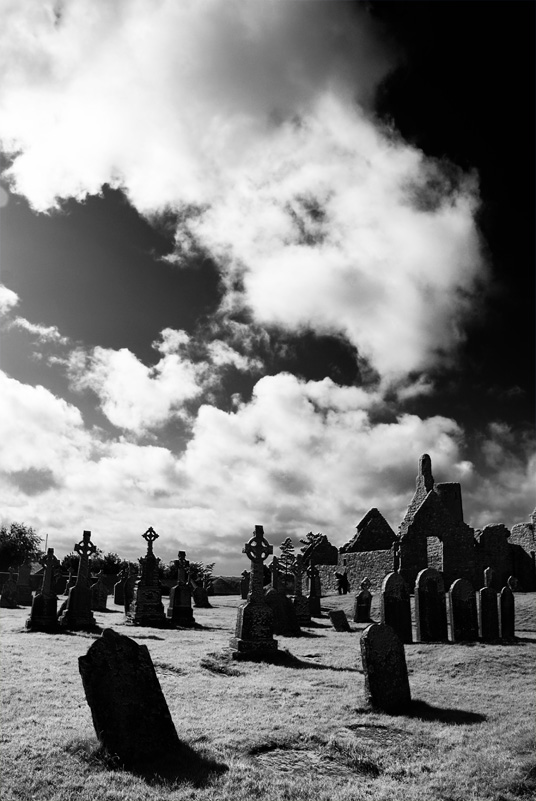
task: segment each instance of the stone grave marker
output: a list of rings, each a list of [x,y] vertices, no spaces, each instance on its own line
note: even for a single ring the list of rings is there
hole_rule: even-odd
[[[173,625],[184,627],[191,627],[195,625],[195,621],[192,608],[192,600],[189,582],[189,561],[185,559],[185,551],[178,551],[178,559],[174,562],[177,568],[177,584],[171,588],[170,592],[168,608],[166,614],[169,622]]]
[[[29,618],[25,622],[26,629],[33,631],[54,632],[58,630],[57,609],[57,596],[55,590],[55,573],[60,564],[58,559],[54,555],[54,548],[49,548],[46,555],[40,559],[40,563],[44,568],[43,580],[41,589],[37,592],[33,598],[32,606]]]
[[[249,591],[250,575],[250,571],[244,570],[241,575],[240,585],[240,589],[241,595],[242,600],[246,600]]]
[[[65,594],[67,583],[67,577],[62,574],[61,569],[59,561],[54,573],[54,589],[56,596],[63,595]]]
[[[317,618],[322,617],[320,594],[318,590],[319,578],[319,572],[312,560],[307,569],[307,575],[309,578],[309,594],[308,598],[309,604],[310,616]]]
[[[82,540],[74,546],[74,550],[79,554],[79,566],[75,584],[69,591],[68,597],[60,609],[58,621],[61,627],[70,630],[93,628],[96,624],[91,608],[91,590],[89,580],[90,571],[88,558],[96,552],[97,548],[91,541],[91,531],[84,531]]]
[[[135,584],[133,598],[129,606],[126,616],[126,623],[130,625],[161,627],[166,624],[166,617],[162,601],[162,594],[158,571],[158,564],[159,560],[153,553],[153,543],[159,536],[151,526],[141,536],[147,541],[147,551],[146,556],[140,559],[141,573]]]
[[[256,525],[253,537],[245,545],[243,551],[248,557],[251,563],[250,578],[250,587],[247,600],[240,605],[238,609],[235,637],[230,640],[230,646],[233,651],[233,658],[239,658],[243,655],[273,655],[279,646],[273,635],[273,612],[265,602],[263,584],[264,573],[263,564],[267,557],[273,553],[273,547],[265,540],[262,526]]]
[[[179,739],[157,677],[147,646],[138,644],[132,639],[106,628],[101,637],[91,645],[86,655],[79,657],[79,667],[87,702],[90,708],[96,733],[101,743],[109,754],[117,756],[123,765],[137,767],[173,751],[179,745]]]
[[[64,596],[69,596],[69,592],[71,588],[75,586],[76,582],[76,576],[72,570],[69,570],[64,592]]]
[[[293,599],[293,603],[298,625],[303,626],[309,626],[311,623],[311,617],[308,598],[303,593],[303,577],[304,573],[303,556],[300,552],[296,557],[293,568],[295,579],[295,593]]]
[[[424,568],[417,576],[415,584],[415,608],[417,640],[422,642],[439,641],[444,641],[448,640],[446,605],[443,579],[441,574],[433,568]]]
[[[296,636],[300,634],[300,630],[295,611],[294,606],[291,600],[286,594],[281,586],[278,557],[274,556],[271,567],[271,586],[264,592],[266,604],[271,608],[273,615],[273,625],[275,634],[285,636]]]
[[[350,632],[351,630],[344,610],[331,610],[329,613],[329,617],[332,624],[334,628],[337,632]]]
[[[499,604],[499,629],[501,639],[506,642],[515,640],[515,602],[512,590],[507,586],[501,590]]]
[[[490,642],[499,640],[499,625],[498,612],[497,593],[491,586],[487,586],[479,590],[479,632],[481,640]]]
[[[365,629],[361,638],[361,651],[365,682],[365,702],[374,709],[390,713],[396,713],[404,711],[410,705],[411,696],[404,650],[404,646],[391,627],[383,624],[373,623]]]
[[[124,605],[124,592],[126,581],[129,575],[128,568],[123,567],[117,575],[117,581],[114,585],[113,598],[114,596],[114,604],[119,605]]]
[[[455,642],[473,642],[478,640],[478,620],[476,596],[474,588],[468,580],[464,579],[458,579],[453,582],[448,592],[449,598],[449,614],[452,640]]]
[[[14,569],[10,567],[8,579],[7,579],[2,588],[0,596],[0,607],[7,608],[17,608],[17,584],[14,573]]]
[[[30,584],[31,564],[27,559],[19,567],[17,581],[17,603],[22,606],[32,606],[33,596]]]
[[[507,580],[507,585],[513,593],[514,592],[521,592],[522,590],[519,580],[514,576],[509,576]]]
[[[103,571],[101,569],[96,577],[96,581],[91,586],[91,607],[93,611],[106,612],[107,608],[107,603],[108,589],[103,579],[104,575]]]
[[[392,628],[403,643],[413,643],[410,598],[409,590],[401,575],[397,572],[390,572],[383,580],[381,589],[380,604],[381,623]]]
[[[354,606],[354,613],[353,620],[357,623],[370,622],[370,614],[372,599],[372,595],[369,589],[370,583],[369,579],[366,577],[360,584],[360,592],[356,594]]]
[[[496,571],[491,567],[487,567],[484,571],[484,586],[493,588],[497,592],[500,588],[497,582],[498,582]]]
[[[131,604],[134,598],[134,592],[137,580],[138,580],[138,567],[130,564],[128,568],[128,573],[123,590],[124,594],[124,605],[125,615],[127,616]]]

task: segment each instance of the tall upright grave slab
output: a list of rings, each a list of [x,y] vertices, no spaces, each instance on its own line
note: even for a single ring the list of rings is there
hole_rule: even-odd
[[[93,611],[105,612],[107,608],[107,603],[108,589],[104,581],[104,574],[102,570],[96,575],[96,581],[91,586],[91,603]]]
[[[250,576],[250,571],[244,570],[241,575],[240,585],[241,599],[246,601],[248,594],[249,590]]]
[[[361,638],[361,649],[362,661],[365,679],[365,702],[374,709],[390,713],[400,712],[408,707],[411,701],[411,696],[404,650],[404,646],[391,627],[383,624],[374,623],[365,629]]]
[[[79,566],[75,585],[69,590],[69,594],[60,613],[58,621],[61,627],[71,630],[93,628],[96,624],[91,607],[91,591],[89,579],[90,571],[89,558],[96,552],[97,548],[91,541],[91,531],[84,531],[82,540],[74,546],[74,550],[79,554]]]
[[[125,615],[128,616],[128,612],[131,604],[134,598],[134,592],[138,577],[138,568],[134,565],[128,565],[128,574],[124,586],[124,605]]]
[[[304,572],[303,555],[299,553],[296,557],[293,568],[295,579],[295,593],[293,599],[293,603],[297,621],[300,626],[308,626],[311,622],[311,617],[308,598],[303,593],[303,578]]]
[[[105,629],[101,637],[91,645],[86,655],[79,658],[79,668],[87,701],[90,708],[96,733],[101,743],[109,754],[116,756],[126,766],[139,767],[174,751],[180,742],[163,694],[147,647],[111,629]]]
[[[465,579],[457,579],[451,586],[448,593],[449,597],[449,611],[451,634],[453,642],[473,642],[478,640],[478,621],[476,597],[475,590],[469,581]]]
[[[195,625],[195,621],[192,608],[192,600],[189,582],[189,561],[185,559],[185,551],[178,551],[178,559],[174,561],[177,568],[177,584],[171,588],[170,592],[168,609],[166,613],[168,621],[173,625],[184,627],[191,627]]]
[[[17,603],[22,606],[32,606],[33,597],[30,584],[31,564],[27,559],[19,567],[17,581]]]
[[[514,595],[511,589],[506,585],[501,591],[499,601],[499,627],[501,639],[506,642],[515,640],[515,604]]]
[[[13,568],[9,568],[9,575],[1,590],[0,599],[0,607],[5,608],[17,608],[17,584]]]
[[[354,605],[354,612],[353,621],[359,623],[370,622],[370,615],[372,599],[372,595],[369,589],[370,583],[367,577],[360,583],[360,590],[356,595]]]
[[[265,592],[265,602],[271,609],[273,613],[273,626],[275,634],[286,636],[297,636],[300,632],[299,626],[293,604],[285,592],[281,585],[281,580],[279,572],[279,561],[275,555],[271,565],[271,586]]]
[[[498,614],[497,591],[491,586],[487,586],[479,590],[479,630],[480,638],[484,641],[492,642],[499,640],[499,619]]]
[[[54,548],[49,548],[46,555],[39,560],[44,569],[43,581],[41,589],[36,593],[33,599],[30,615],[25,624],[26,629],[33,631],[54,632],[58,630],[57,609],[57,596],[55,590],[55,575],[56,571],[59,566],[59,561],[54,555]]]
[[[311,561],[307,569],[307,575],[309,578],[309,593],[308,600],[309,604],[310,616],[318,618],[322,617],[320,595],[318,588],[319,573],[318,569],[314,564],[313,557],[311,557]]]
[[[273,635],[273,615],[272,611],[265,601],[263,588],[264,578],[263,564],[267,557],[273,553],[273,548],[264,537],[263,527],[256,524],[253,536],[245,545],[243,551],[248,557],[251,563],[250,578],[250,587],[247,600],[239,606],[238,610],[235,637],[230,640],[230,646],[236,659],[241,655],[271,656],[278,648],[278,644]]]
[[[153,553],[153,543],[159,536],[151,526],[141,536],[147,541],[147,556],[140,558],[141,574],[135,585],[133,599],[129,606],[126,617],[127,624],[134,625],[161,627],[167,623],[162,602],[162,595],[158,571],[158,564],[159,560]]]
[[[446,641],[448,637],[445,593],[443,579],[441,573],[433,568],[425,568],[418,573],[415,585],[415,611],[417,640],[422,642],[439,641]]]
[[[380,607],[381,623],[392,628],[403,643],[413,643],[410,597],[408,586],[400,574],[396,571],[388,574],[383,580],[381,588]]]

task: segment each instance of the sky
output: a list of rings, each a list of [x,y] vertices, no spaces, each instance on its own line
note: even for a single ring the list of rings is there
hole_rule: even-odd
[[[154,553],[167,563],[182,549],[192,561],[215,562],[216,574],[237,574],[248,565],[241,549],[257,524],[276,548],[289,535],[297,546],[308,531],[324,533],[337,547],[349,541],[365,512],[377,506],[396,532],[413,492],[419,455],[430,453],[435,481],[461,481],[466,522],[474,527],[527,520],[535,505],[534,393],[534,3],[508,0],[341,2],[335,0],[70,0],[0,0],[0,313],[0,518],[30,525],[63,557],[88,528],[98,548],[134,560],[146,551],[141,535],[150,525],[159,533]]]

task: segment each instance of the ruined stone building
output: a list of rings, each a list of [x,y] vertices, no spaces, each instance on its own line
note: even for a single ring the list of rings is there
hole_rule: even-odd
[[[367,575],[373,588],[378,590],[385,575],[397,568],[412,590],[417,574],[426,567],[432,567],[442,572],[446,588],[459,578],[468,579],[476,589],[483,586],[483,570],[490,566],[493,570],[498,591],[504,586],[509,576],[515,576],[523,590],[536,590],[536,509],[528,522],[516,524],[511,532],[503,524],[486,526],[483,530],[475,530],[464,522],[461,485],[455,482],[434,483],[430,455],[420,456],[415,491],[396,535],[378,509],[370,509],[358,525],[355,536],[338,550],[338,560],[334,560],[332,549],[326,537],[306,550],[303,557],[306,563],[313,559],[319,567],[324,592],[334,590],[336,586],[335,573],[346,571],[352,591],[357,590],[362,579]],[[324,561],[327,552],[331,557]]]

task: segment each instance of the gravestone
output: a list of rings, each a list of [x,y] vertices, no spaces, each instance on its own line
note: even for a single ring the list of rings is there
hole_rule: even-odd
[[[441,574],[433,568],[424,568],[417,576],[415,584],[415,611],[417,640],[422,642],[443,641],[448,640],[446,605],[443,579]]]
[[[191,582],[193,584],[192,595],[192,599],[195,607],[200,608],[212,608],[212,605],[210,603],[208,593],[206,587],[199,583]]]
[[[153,543],[159,536],[151,526],[141,536],[147,541],[147,552],[145,557],[140,558],[141,574],[134,586],[133,598],[129,606],[126,618],[127,625],[135,625],[161,627],[167,623],[162,602],[162,595],[158,572],[158,565],[159,559],[155,557],[153,550]]]
[[[309,578],[309,596],[308,596],[310,616],[317,618],[322,617],[321,609],[320,592],[318,591],[319,583],[319,572],[312,560],[307,569],[307,575]]]
[[[478,640],[478,620],[476,596],[474,588],[468,580],[464,579],[458,579],[453,582],[448,592],[449,598],[449,613],[452,641],[455,642],[473,642]]]
[[[31,564],[30,562],[26,560],[20,565],[18,573],[17,584],[17,604],[24,606],[32,606],[33,597],[30,584]]]
[[[103,580],[104,574],[102,570],[97,574],[95,583],[91,585],[91,607],[93,611],[105,612],[107,609],[107,603],[108,589]]]
[[[249,571],[245,570],[241,573],[240,588],[241,596],[242,600],[246,600],[249,591],[250,575]]]
[[[170,592],[168,608],[166,614],[168,621],[173,625],[184,627],[191,627],[195,625],[195,620],[193,614],[191,593],[189,583],[189,561],[185,559],[185,551],[178,551],[178,558],[174,563],[177,568],[177,584],[171,588]]]
[[[519,580],[514,576],[509,576],[507,580],[507,585],[513,593],[514,592],[521,592],[522,590]]]
[[[501,589],[499,605],[499,627],[501,639],[506,642],[515,640],[515,602],[512,590],[507,586]]]
[[[55,573],[59,565],[59,561],[54,555],[54,548],[49,548],[46,555],[40,559],[40,563],[44,568],[42,588],[34,595],[30,615],[25,624],[26,629],[33,631],[54,632],[58,630],[57,609],[57,596],[55,590]]]
[[[390,572],[383,580],[381,589],[380,604],[381,623],[392,628],[403,643],[413,643],[410,597],[409,589],[401,575],[396,572]]]
[[[67,577],[61,573],[61,569],[59,561],[54,573],[54,589],[56,596],[63,595],[65,592],[67,584]]]
[[[490,586],[480,589],[479,594],[479,630],[480,638],[484,641],[492,642],[499,640],[499,626],[497,596],[496,590]]]
[[[496,591],[499,589],[497,585],[497,576],[495,570],[491,567],[487,567],[484,571],[484,586],[486,587],[495,589]]]
[[[362,661],[365,679],[365,702],[374,709],[389,713],[395,713],[402,712],[410,706],[411,696],[404,650],[404,646],[391,627],[383,624],[374,623],[365,629],[361,638],[361,649]]]
[[[96,623],[91,610],[91,590],[89,582],[89,557],[95,553],[97,548],[91,541],[91,531],[84,531],[82,540],[74,546],[74,550],[79,554],[79,561],[78,572],[75,585],[69,591],[68,597],[60,610],[58,622],[61,627],[70,630],[86,629],[95,627]]]
[[[299,626],[309,626],[311,623],[311,618],[308,598],[303,595],[303,578],[304,572],[303,555],[299,553],[296,557],[293,568],[295,579],[295,593],[293,599],[293,604],[297,621]]]
[[[355,595],[354,612],[353,621],[359,623],[370,622],[370,614],[372,599],[372,595],[369,590],[370,582],[367,577],[360,583],[361,591]]]
[[[114,604],[119,605],[124,605],[125,596],[124,592],[127,579],[129,575],[129,571],[128,568],[122,568],[119,572],[117,576],[117,581],[114,585],[114,590],[113,594],[114,598]]]
[[[127,578],[126,578],[123,590],[124,594],[124,605],[125,615],[127,616],[132,602],[134,598],[134,592],[137,580],[138,580],[138,568],[133,565],[129,565]]]
[[[109,754],[117,756],[123,765],[136,767],[160,758],[178,747],[179,739],[157,677],[147,646],[138,644],[132,639],[106,628],[101,637],[91,645],[86,655],[79,658],[79,668],[87,702],[90,708],[95,730],[99,740]]]
[[[17,608],[17,583],[14,574],[14,569],[9,567],[9,575],[1,590],[0,599],[0,607],[7,608]]]
[[[69,592],[71,588],[75,586],[76,582],[76,574],[71,570],[69,570],[64,592],[65,596],[69,596]]]
[[[271,587],[265,590],[265,602],[271,608],[273,615],[273,628],[275,634],[285,636],[298,636],[300,633],[300,628],[298,623],[294,606],[291,600],[285,593],[281,585],[278,559],[274,555],[271,567]]]
[[[329,617],[332,624],[334,628],[337,632],[350,632],[351,630],[344,610],[331,610],[329,613]]]
[[[250,578],[250,587],[247,600],[240,605],[238,609],[235,637],[230,640],[230,646],[233,651],[233,658],[239,658],[244,655],[256,655],[261,657],[265,655],[271,655],[278,649],[278,643],[273,637],[273,614],[264,597],[263,580],[264,574],[263,563],[269,555],[273,553],[273,547],[265,540],[262,526],[256,525],[253,537],[245,544],[243,551],[248,557],[251,563]]]

